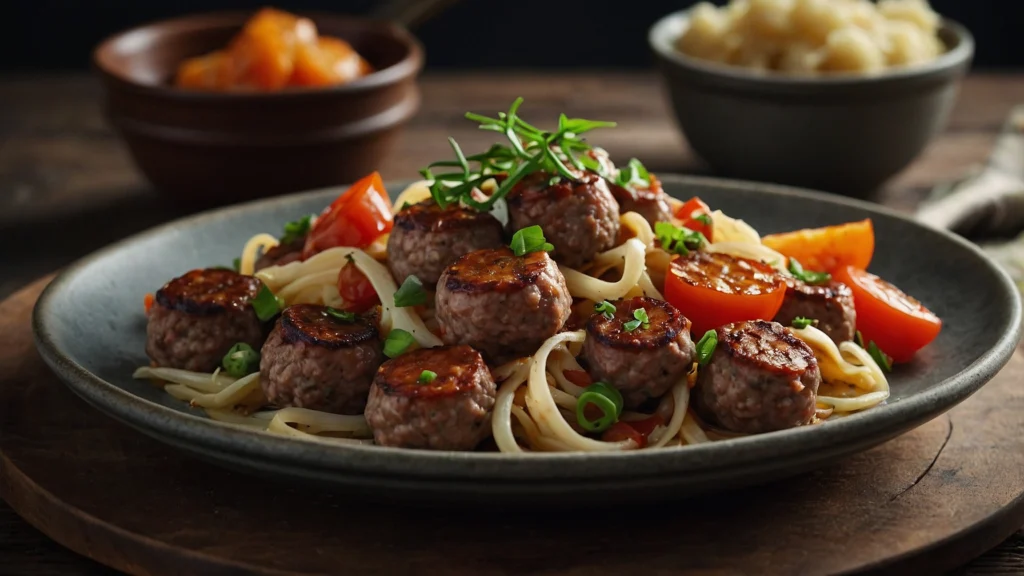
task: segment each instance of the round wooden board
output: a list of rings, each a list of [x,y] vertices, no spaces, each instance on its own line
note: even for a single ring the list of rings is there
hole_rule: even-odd
[[[31,307],[48,279],[35,283],[0,306],[0,495],[23,517],[53,539],[85,556],[131,574],[296,574],[343,573],[519,574],[662,574],[690,572],[705,574],[831,574],[874,570],[895,573],[935,573],[959,566],[996,545],[1024,524],[1024,391],[1018,384],[1024,372],[1024,356],[1020,351],[993,381],[957,408],[905,435],[834,466],[790,480],[680,503],[616,509],[614,493],[585,510],[551,508],[447,510],[400,507],[354,500],[342,494],[298,488],[235,473],[190,458],[98,413],[67,390],[36,355],[30,328]]]

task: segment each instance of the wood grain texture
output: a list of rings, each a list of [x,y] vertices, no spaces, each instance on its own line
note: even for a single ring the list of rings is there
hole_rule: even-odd
[[[871,570],[892,574],[936,573],[955,568],[1001,541],[1024,521],[1024,437],[1019,432],[1024,390],[1016,384],[1024,374],[1024,351],[1020,351],[991,383],[958,407],[907,434],[839,464],[788,480],[671,505],[615,509],[613,497],[589,510],[429,510],[365,503],[332,491],[297,488],[212,467],[138,434],[85,405],[51,374],[34,351],[30,327],[31,306],[47,280],[41,280],[0,305],[0,372],[8,376],[0,386],[0,496],[39,530],[81,554],[133,574],[323,574],[344,569],[362,574],[392,574],[409,570],[449,575],[541,573],[564,575],[699,572],[705,574],[829,574]]]
[[[136,172],[118,139],[110,132],[100,114],[97,84],[87,75],[57,75],[0,79],[0,118],[0,233],[7,242],[0,243],[0,298],[27,282],[124,236],[187,213],[155,195]],[[448,153],[446,138],[451,135],[470,147],[491,141],[462,118],[466,111],[492,112],[505,106],[516,94],[524,96],[528,115],[543,118],[562,112],[586,117],[618,120],[620,128],[604,133],[600,142],[615,156],[640,157],[654,170],[706,174],[671,121],[658,79],[650,74],[501,73],[472,75],[427,75],[423,80],[423,109],[402,136],[396,153],[380,168],[391,179],[415,177],[417,168]],[[959,176],[972,166],[985,161],[1008,110],[1024,99],[1024,75],[987,75],[967,79],[947,131],[885,189],[878,200],[899,210],[912,210],[932,185]],[[68,551],[39,534],[0,502],[0,574],[107,574],[111,571]],[[1024,574],[1024,529],[1002,545],[956,571],[960,574]],[[900,503],[920,489],[920,484],[895,500]],[[88,472],[67,479],[88,483]],[[1022,419],[1008,435],[1021,435]],[[555,569],[570,566],[569,558],[561,559]],[[912,480],[900,475],[901,487],[912,485]],[[942,430],[929,426],[931,436],[940,437]],[[708,551],[695,550],[698,557],[711,558]],[[953,479],[964,478],[963,472],[949,473]],[[889,486],[892,496],[903,488]],[[951,444],[960,430],[954,425]],[[931,469],[940,470],[941,457]]]

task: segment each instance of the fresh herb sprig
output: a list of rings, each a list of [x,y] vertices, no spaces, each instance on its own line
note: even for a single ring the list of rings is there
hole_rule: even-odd
[[[669,253],[673,253],[685,256],[692,250],[698,250],[709,243],[706,237],[701,232],[688,229],[684,227],[677,227],[667,222],[656,222],[654,231],[662,249]]]
[[[517,115],[524,98],[518,97],[507,111],[499,113],[496,118],[468,112],[465,117],[480,124],[479,129],[503,134],[509,140],[509,146],[496,144],[484,153],[466,156],[453,138],[448,139],[457,159],[435,162],[420,171],[424,178],[433,181],[429,189],[436,203],[443,208],[454,203],[461,203],[481,211],[488,211],[524,177],[536,171],[545,171],[571,181],[577,180],[579,172],[589,171],[602,174],[600,163],[588,153],[592,148],[580,135],[595,129],[615,127],[616,123],[575,118],[571,119],[564,114],[560,114],[557,131],[552,132],[541,130]],[[479,200],[471,194],[486,181],[500,172],[508,175],[487,199]],[[434,168],[454,168],[458,170],[434,174]],[[477,170],[471,169],[470,162],[478,164]]]
[[[826,272],[820,272],[805,270],[801,264],[794,258],[789,258],[789,263],[788,268],[791,274],[796,278],[809,285],[818,285],[828,283],[831,279],[831,275]]]

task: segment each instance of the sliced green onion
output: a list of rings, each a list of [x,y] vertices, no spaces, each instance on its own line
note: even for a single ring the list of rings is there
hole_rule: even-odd
[[[803,317],[795,317],[792,322],[792,326],[798,329],[803,329],[814,324],[815,320]]]
[[[428,384],[432,382],[437,378],[437,374],[435,372],[428,370],[423,370],[417,380],[418,383],[423,384]]]
[[[824,284],[831,280],[830,273],[809,271],[803,269],[802,265],[795,258],[790,258],[788,268],[793,276],[807,284],[812,285]]]
[[[604,382],[596,382],[585,389],[578,399],[576,410],[578,423],[585,430],[589,432],[602,432],[618,421],[624,405],[622,395],[618,390]],[[589,420],[584,412],[588,404],[595,404],[602,412],[602,417],[595,421]]]
[[[328,315],[345,322],[353,322],[356,318],[356,314],[349,312],[336,309],[332,307],[327,307],[326,311]]]
[[[701,214],[693,218],[693,219],[705,225],[711,226],[713,223],[712,217],[706,214]]]
[[[312,215],[307,215],[299,219],[285,224],[284,229],[284,233],[280,240],[281,244],[289,244],[306,236],[309,232],[311,227]]]
[[[597,304],[596,304],[594,309],[596,313],[604,315],[604,317],[608,319],[612,319],[615,312],[616,308],[610,301],[605,300]]]
[[[427,300],[427,295],[422,283],[416,275],[410,275],[405,280],[401,286],[394,294],[394,303],[396,307],[407,307],[425,304]]]
[[[395,358],[407,351],[415,340],[411,333],[402,329],[395,328],[389,333],[383,345],[383,353],[390,358]]]
[[[698,364],[705,367],[710,361],[718,343],[717,332],[713,330],[708,330],[698,343],[696,347],[698,356]]]
[[[253,373],[259,370],[260,358],[260,354],[247,343],[239,342],[232,346],[222,360],[222,368],[225,373],[232,377],[239,378]]]
[[[874,341],[871,341],[868,346],[867,350],[869,354],[879,367],[885,372],[892,372],[892,359],[880,349]]]
[[[283,307],[283,301],[274,295],[266,285],[262,285],[260,290],[256,296],[251,302],[254,310],[259,320],[264,322],[269,320],[278,314]]]
[[[523,256],[530,253],[540,251],[550,251],[554,249],[553,244],[547,243],[540,225],[534,225],[519,230],[513,235],[510,246],[516,256]]]

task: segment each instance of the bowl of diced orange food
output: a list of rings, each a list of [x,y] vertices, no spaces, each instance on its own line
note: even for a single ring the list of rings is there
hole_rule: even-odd
[[[136,165],[158,191],[190,205],[218,205],[315,188],[346,184],[377,168],[390,151],[399,131],[419,109],[420,97],[417,80],[423,64],[423,47],[409,31],[394,23],[328,14],[300,15],[266,7],[256,12],[194,15],[147,24],[112,36],[95,48],[94,62],[105,89],[104,111],[109,122],[122,137]]]

